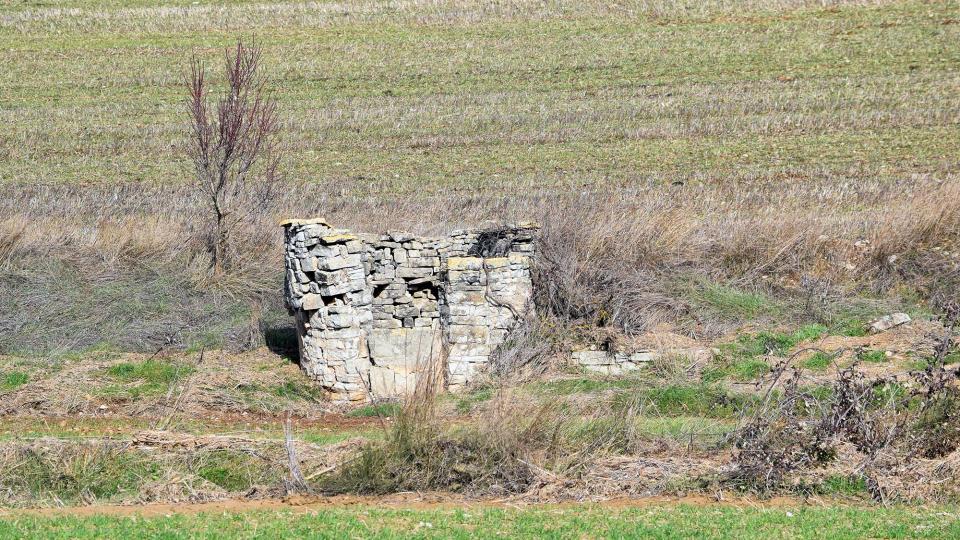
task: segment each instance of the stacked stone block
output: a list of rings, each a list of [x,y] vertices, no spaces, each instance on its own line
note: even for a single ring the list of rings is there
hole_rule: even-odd
[[[367,337],[373,322],[372,289],[366,278],[367,251],[365,243],[357,237],[331,228],[325,221],[317,219],[294,222],[286,227],[286,267],[285,296],[288,307],[296,318],[301,356],[301,366],[306,373],[343,399],[360,400],[365,398],[370,366]]]
[[[590,349],[572,351],[571,358],[574,364],[579,366],[586,371],[607,375],[618,376],[641,369],[660,359],[670,355],[687,357],[696,363],[706,363],[712,355],[711,351],[701,348],[670,348],[657,350],[643,350],[628,352]]]
[[[536,227],[531,224],[455,232],[448,238],[418,239],[407,233],[393,232],[378,236],[356,235],[332,228],[321,219],[285,221],[286,249],[286,302],[297,322],[303,370],[330,391],[335,399],[352,400],[402,395],[412,390],[420,377],[438,372],[449,388],[456,389],[468,383],[477,374],[530,306],[532,287],[530,273]]]

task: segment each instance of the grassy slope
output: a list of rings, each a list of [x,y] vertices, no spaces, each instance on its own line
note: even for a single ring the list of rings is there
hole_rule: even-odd
[[[484,10],[464,0],[425,6],[400,5],[393,10],[361,2],[335,16],[328,5],[284,4],[164,7],[176,3],[119,2],[67,12],[15,2],[0,13],[0,103],[0,182],[180,182],[184,177],[173,148],[179,136],[180,84],[186,57],[193,51],[216,63],[218,50],[240,34],[257,36],[265,45],[292,144],[290,177],[336,182],[341,189],[377,192],[491,187],[622,185],[678,179],[802,181],[825,175],[839,181],[870,176],[890,181],[914,173],[946,174],[957,167],[960,105],[960,25],[955,24],[956,2],[899,2],[877,7],[848,6],[829,10],[787,7],[771,10],[710,7],[692,11],[679,2],[665,2],[659,13],[647,3],[616,12],[597,4],[552,4],[539,10],[518,2]]]
[[[779,508],[677,505],[624,509],[614,509],[592,506],[574,508],[544,507],[524,510],[480,508],[429,510],[387,510],[368,507],[341,509],[323,509],[307,514],[267,512],[180,515],[160,517],[39,517],[27,516],[0,518],[0,538],[87,538],[111,536],[121,538],[133,535],[142,538],[283,538],[296,537],[329,538],[359,537],[370,538],[498,538],[507,537],[568,538],[572,537],[721,538],[942,538],[960,536],[960,526],[956,508],[841,508],[793,507]]]

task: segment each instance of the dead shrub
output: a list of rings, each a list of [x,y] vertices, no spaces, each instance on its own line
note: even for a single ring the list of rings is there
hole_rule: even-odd
[[[334,493],[382,494],[402,491],[441,490],[492,493],[513,493],[525,491],[536,477],[530,465],[522,460],[528,433],[513,432],[508,425],[500,425],[492,432],[481,429],[467,428],[453,431],[446,429],[436,412],[434,394],[425,392],[408,399],[389,427],[385,428],[385,440],[367,444],[347,463],[331,474],[320,479],[321,490]],[[529,422],[528,427],[533,428],[537,423]]]
[[[267,81],[261,71],[262,49],[255,43],[247,47],[240,39],[232,53],[228,49],[225,54],[227,91],[216,103],[216,111],[211,111],[209,100],[210,89],[204,65],[194,57],[187,83],[191,135],[186,154],[195,171],[197,188],[205,195],[212,218],[209,245],[214,273],[218,275],[238,264],[242,253],[234,243],[236,238],[242,237],[241,225],[257,221],[251,217],[261,214],[269,207],[277,184],[281,150],[278,142],[279,120],[276,100],[267,93]]]
[[[857,360],[851,366],[837,369],[836,377],[828,392],[814,392],[800,386],[802,369],[788,367],[788,360],[777,369],[763,404],[749,414],[734,436],[736,451],[734,462],[737,468],[734,477],[741,485],[764,492],[782,487],[791,473],[821,467],[835,459],[841,446],[846,444],[855,449],[860,461],[849,465],[864,479],[866,487],[877,500],[886,501],[889,496],[882,487],[882,477],[897,474],[897,462],[907,462],[914,457],[939,458],[956,451],[960,442],[960,391],[956,385],[957,373],[944,368],[942,361],[933,360],[925,370],[913,373],[913,381],[907,384],[894,377],[868,377],[857,368],[863,350],[857,350]],[[786,380],[778,386],[777,381],[788,372]]]
[[[538,246],[538,259],[534,269],[535,301],[541,312],[552,314],[564,320],[584,321],[597,326],[616,326],[629,333],[641,332],[664,320],[674,321],[690,313],[689,307],[677,297],[668,293],[668,274],[677,271],[677,265],[668,262],[669,256],[683,250],[696,225],[676,212],[659,212],[657,207],[625,206],[622,202],[576,201],[544,212]]]
[[[670,382],[682,384],[690,380],[696,375],[702,366],[695,359],[688,355],[671,352],[654,356],[654,358],[650,363],[651,370],[660,380]]]
[[[953,340],[953,333],[960,320],[960,304],[953,302],[947,302],[941,305],[942,312],[941,319],[945,327],[943,334],[935,337],[934,353],[923,370],[914,373],[917,384],[914,394],[920,401],[915,422],[910,433],[914,452],[923,458],[940,458],[957,450],[960,445],[960,370],[946,368],[945,361],[949,355],[956,353],[957,347]]]
[[[736,451],[734,461],[737,467],[735,478],[749,487],[765,491],[780,485],[786,476],[793,471],[825,463],[835,457],[834,434],[824,422],[809,419],[828,418],[828,406],[811,394],[802,390],[800,386],[800,370],[794,369],[783,385],[780,394],[764,403],[737,432],[734,439]]]
[[[502,379],[508,377],[520,379],[527,378],[541,374],[549,367],[550,355],[556,348],[556,343],[550,339],[552,333],[549,322],[533,314],[528,314],[510,333],[504,343],[500,344],[490,357],[489,368],[490,375]]]

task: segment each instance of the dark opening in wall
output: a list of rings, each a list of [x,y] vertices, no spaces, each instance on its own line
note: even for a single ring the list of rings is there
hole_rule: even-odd
[[[389,284],[387,282],[382,284],[374,284],[372,289],[372,293],[374,298],[380,297]]]
[[[421,278],[419,279],[407,281],[408,292],[412,294],[423,291],[431,293],[435,299],[438,292],[438,284],[436,279],[432,278]]]
[[[508,255],[513,244],[513,233],[511,228],[496,228],[483,231],[478,234],[476,243],[469,250],[468,255],[475,257],[503,257]]]

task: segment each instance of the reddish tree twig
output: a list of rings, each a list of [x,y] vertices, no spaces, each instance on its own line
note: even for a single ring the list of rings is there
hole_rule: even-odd
[[[282,151],[279,145],[279,119],[276,101],[267,92],[267,79],[261,72],[262,48],[257,44],[246,45],[239,39],[236,48],[225,50],[225,67],[227,87],[216,103],[216,111],[211,111],[210,85],[204,64],[197,58],[193,57],[187,83],[191,135],[186,153],[194,168],[197,186],[209,201],[212,223],[208,244],[214,274],[221,274],[237,261],[230,248],[232,235],[238,224],[264,210],[274,194]]]

